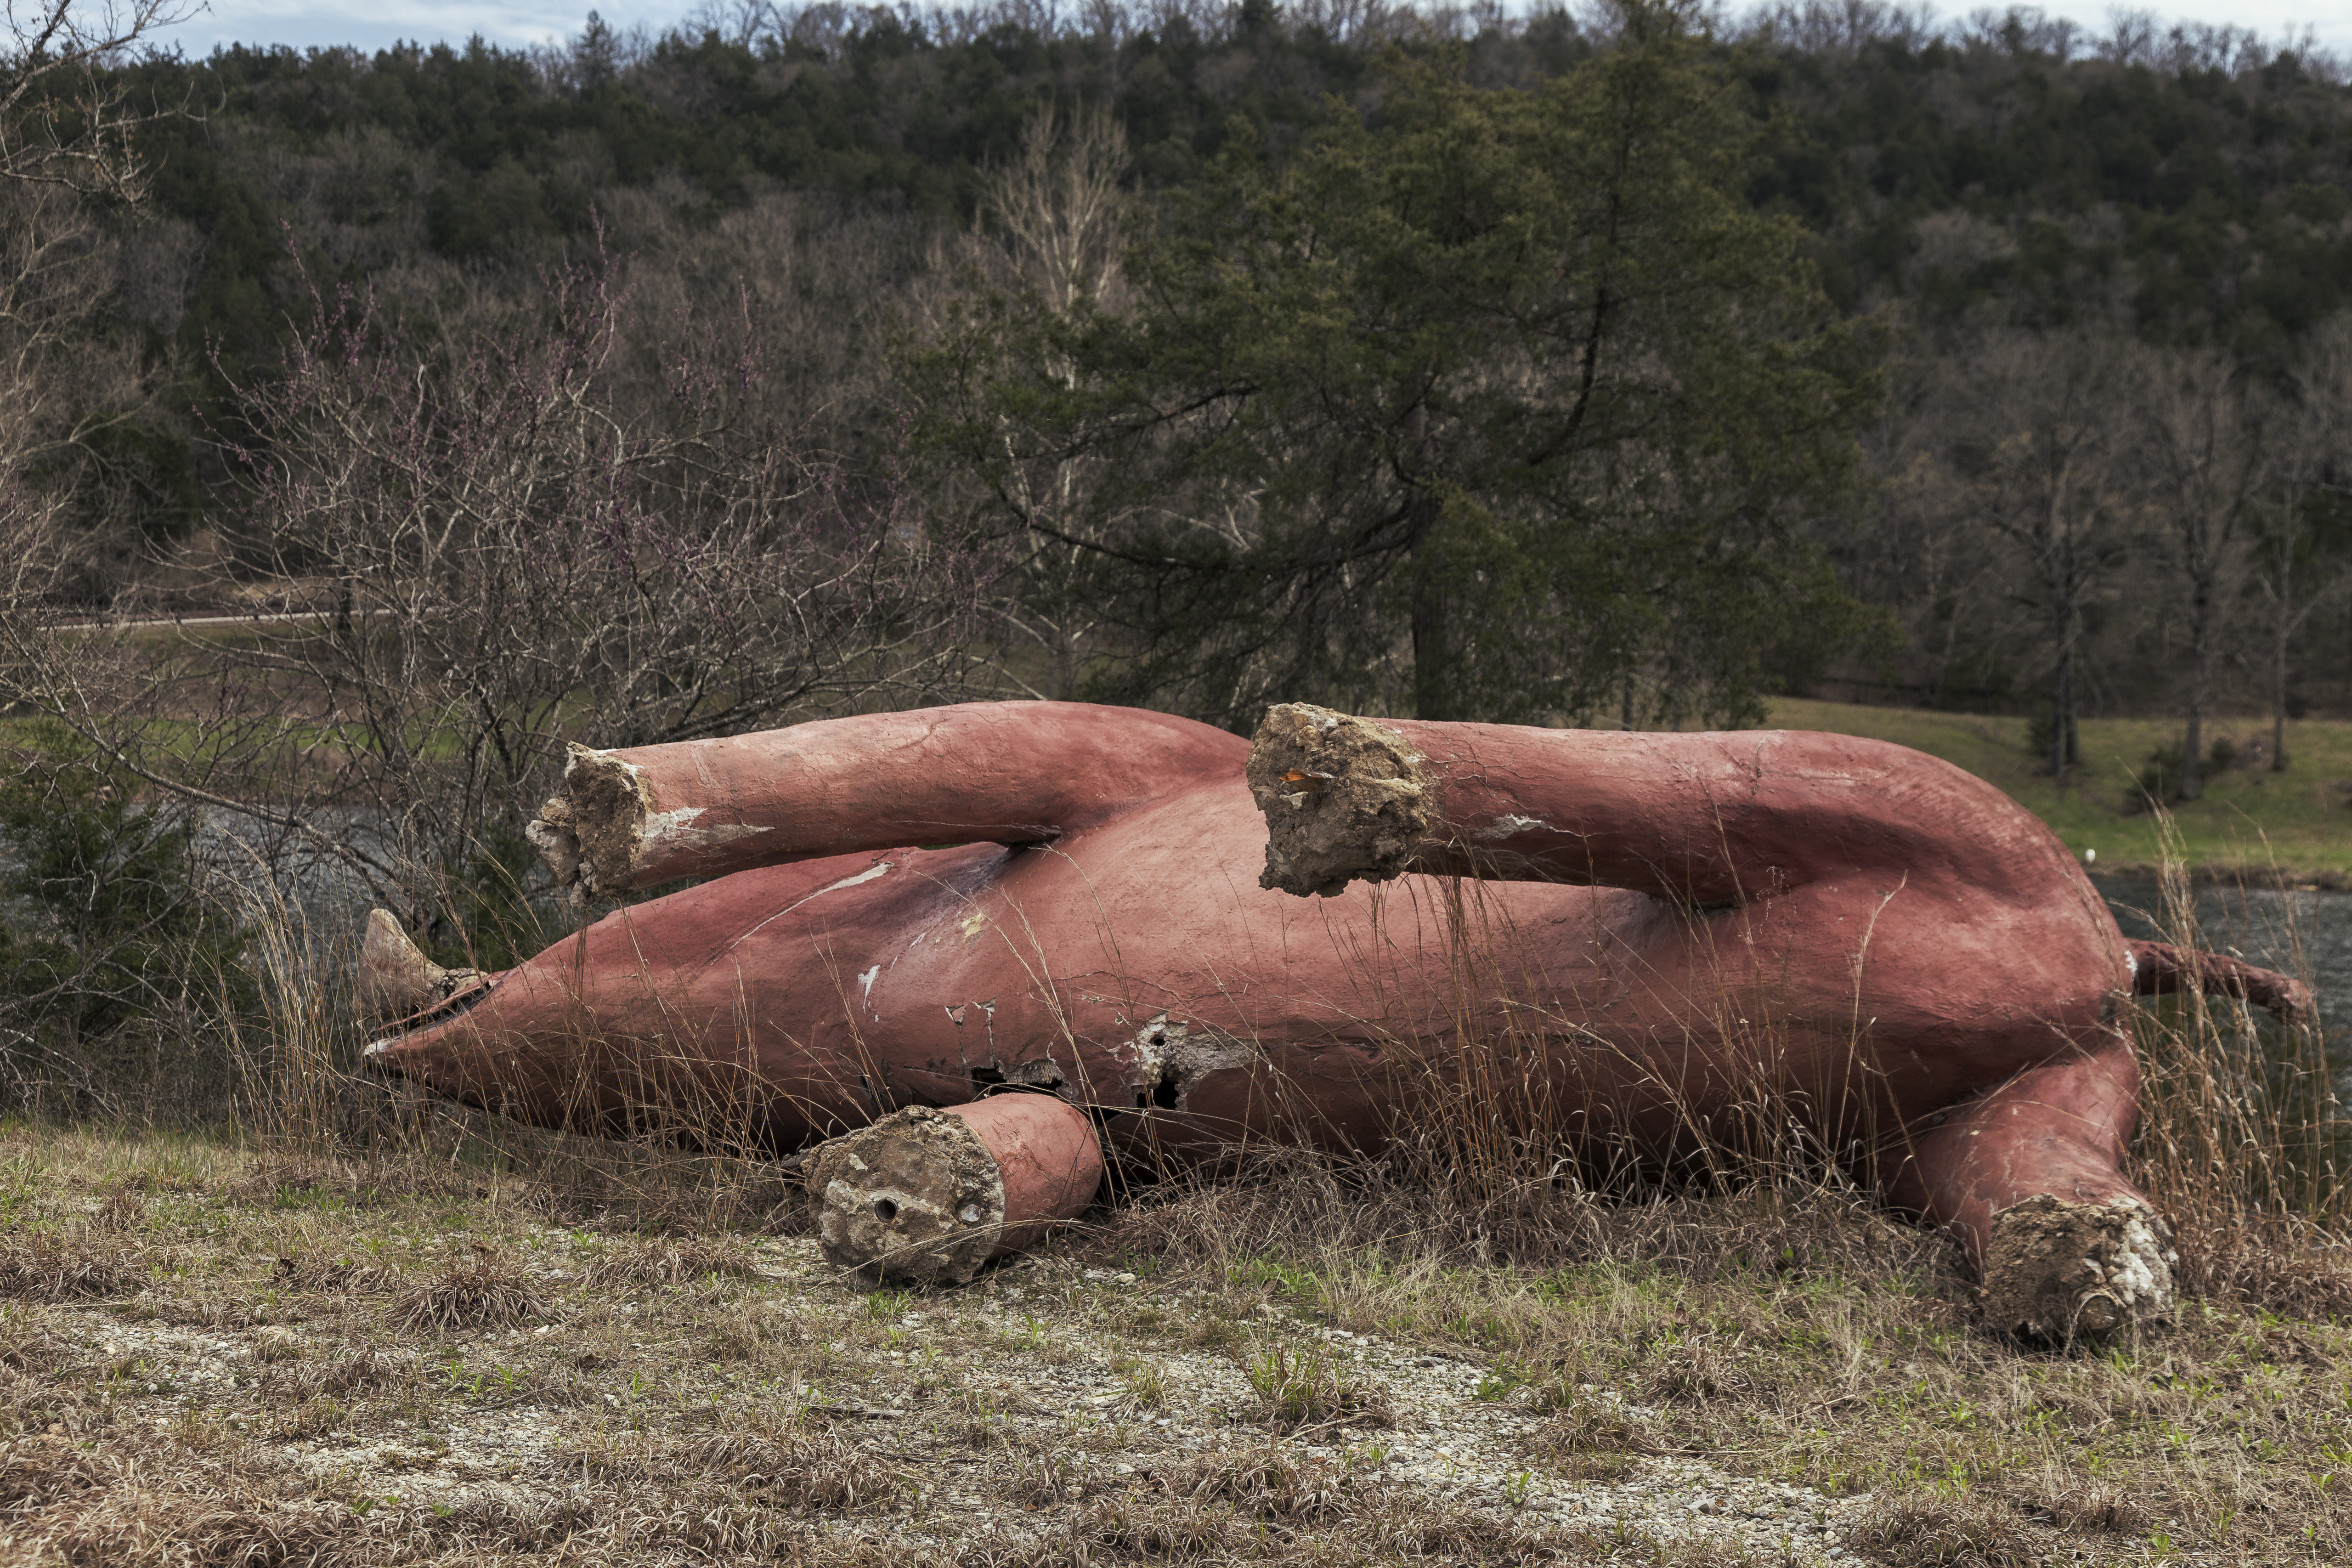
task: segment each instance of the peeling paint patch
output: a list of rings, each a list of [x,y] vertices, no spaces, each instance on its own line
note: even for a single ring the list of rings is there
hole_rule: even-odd
[[[771,922],[786,915],[815,899],[831,892],[873,880],[892,869],[895,862],[877,861],[864,871],[840,879],[816,889],[755,923],[729,943],[727,951],[730,952]]]
[[[1181,1043],[1188,1031],[1183,1024],[1171,1024],[1164,1011],[1148,1022],[1132,1039],[1139,1081],[1146,1084],[1156,1082],[1164,1071],[1171,1041]]]
[[[878,963],[858,976],[861,988],[861,996],[871,1011],[871,992],[876,980],[881,972],[882,966]]]
[[[791,907],[795,908],[810,900],[835,890],[861,884],[878,878],[893,868],[894,863],[887,861],[878,861],[866,870],[840,879],[814,891]]]
[[[1491,839],[1507,838],[1531,828],[1558,831],[1540,819],[1517,815],[1507,815],[1497,817],[1480,836]]]
[[[1062,1087],[1069,1080],[1055,1058],[1050,1039],[1042,1045],[1014,1041],[1010,1048],[1016,1054],[1040,1049],[1045,1053],[1008,1062],[999,1054],[993,1030],[995,998],[946,1006],[942,1009],[957,1029],[956,1047],[958,1061],[971,1083],[976,1100],[996,1086],[1013,1085],[1049,1089]],[[966,1012],[973,1007],[982,1011],[985,1032],[977,1052],[967,1050],[961,1030]]]
[[[648,815],[644,823],[643,854],[671,853],[718,846],[771,831],[771,827],[742,825],[716,825],[706,827],[694,826],[695,820],[706,814],[707,807],[687,806]]]

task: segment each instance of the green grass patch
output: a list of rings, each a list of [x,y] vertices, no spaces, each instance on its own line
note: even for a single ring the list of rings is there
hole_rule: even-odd
[[[2080,723],[2081,765],[2063,787],[2029,744],[2029,719],[1783,699],[1773,702],[1770,720],[1776,726],[1859,735],[1903,744],[1941,758],[1994,784],[2046,821],[2074,855],[2095,849],[2101,869],[2148,869],[2159,864],[2159,818],[2144,805],[2136,782],[2155,752],[2180,744],[2181,728],[2174,720],[2090,719]],[[2352,721],[2305,720],[2287,726],[2288,770],[2274,773],[2265,766],[2224,768],[2208,778],[2203,800],[2166,805],[2180,836],[2179,856],[2202,875],[2283,876],[2291,882],[2352,889]],[[2243,754],[2270,737],[2267,719],[2223,719],[2208,722],[2207,742],[2226,738]]]

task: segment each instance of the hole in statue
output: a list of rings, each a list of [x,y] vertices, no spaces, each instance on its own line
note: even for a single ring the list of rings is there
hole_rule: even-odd
[[[1171,1110],[1176,1109],[1179,1103],[1180,1087],[1172,1074],[1163,1074],[1152,1092],[1152,1102],[1160,1108]]]
[[[878,1199],[874,1202],[873,1208],[877,1218],[887,1223],[894,1219],[898,1210],[895,1202],[887,1199]]]

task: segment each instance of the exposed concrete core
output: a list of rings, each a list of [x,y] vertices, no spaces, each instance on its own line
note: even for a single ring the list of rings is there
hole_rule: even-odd
[[[1373,721],[1295,702],[1270,708],[1257,732],[1246,766],[1246,783],[1269,827],[1262,887],[1299,895],[1338,895],[1350,880],[1385,881],[1404,871],[1441,816],[1437,792],[1421,755],[1397,732]]]
[[[469,968],[445,968],[432,963],[406,935],[398,920],[385,910],[374,909],[368,915],[359,965],[358,991],[361,1006],[378,1021],[411,1017],[446,1001],[479,978],[479,972]]]
[[[996,1247],[1005,1225],[1005,1188],[996,1160],[969,1121],[919,1105],[908,1108],[821,1146],[809,1160],[807,1183],[819,1205],[820,1249],[828,1262],[852,1271],[869,1289],[888,1281],[927,1284],[967,1284]]]
[[[541,807],[538,819],[526,826],[526,837],[540,852],[559,887],[573,889],[575,897],[622,892],[633,885],[640,861],[651,799],[640,770],[614,753],[572,745],[562,790]]]
[[[1257,1043],[1209,1026],[1171,1020],[1164,1012],[1150,1019],[1130,1040],[1135,1078],[1131,1087],[1136,1109],[1188,1110],[1191,1088],[1204,1075],[1228,1068],[1249,1066],[1265,1058],[1265,1051]]]
[[[1053,1094],[1005,1093],[940,1110],[910,1107],[818,1148],[806,1165],[808,1185],[818,1200],[821,1251],[870,1287],[888,1280],[965,1284],[990,1256],[1028,1247],[1094,1202],[1106,1168],[1098,1135],[1087,1114]]]
[[[2026,1338],[2055,1342],[2104,1339],[2124,1331],[2169,1323],[2173,1307],[2172,1263],[2178,1259],[2162,1218],[2132,1198],[2081,1205],[2038,1194],[1995,1215],[1984,1264],[1984,1308],[1987,1325]]]

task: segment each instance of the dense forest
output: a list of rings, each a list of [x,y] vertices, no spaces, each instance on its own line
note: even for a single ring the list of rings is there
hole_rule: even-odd
[[[2050,767],[2063,773],[2080,715],[2163,712],[2183,725],[2167,787],[2195,795],[2212,714],[2352,713],[2352,89],[2338,60],[2226,27],[2166,30],[2127,14],[2100,36],[2022,10],[1951,24],[1875,0],[1781,5],[1730,22],[1671,0],[1509,14],[1335,3],[869,9],[749,0],[656,37],[587,21],[563,48],[225,49],[195,61],[81,29],[61,0],[49,35],[18,34],[0,108],[7,702],[139,782],[208,800],[326,800],[385,814],[410,837],[373,849],[287,805],[275,829],[381,884],[510,851],[493,827],[548,777],[567,738],[639,743],[890,702],[1022,692],[1150,703],[1242,728],[1283,696],[1428,716],[1641,726],[1753,721],[1776,690],[2036,715]],[[247,616],[251,632],[200,644],[139,634],[159,616]]]

